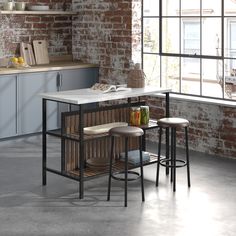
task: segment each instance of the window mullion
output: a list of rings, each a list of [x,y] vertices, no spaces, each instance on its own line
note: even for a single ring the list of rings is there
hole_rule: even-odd
[[[179,13],[180,11],[179,16],[179,44],[180,56],[182,53],[182,27],[181,28],[182,24],[182,0],[179,0],[179,9],[180,9]],[[182,57],[180,57],[179,60],[179,91],[181,94],[182,90]]]
[[[225,58],[224,51],[224,36],[225,38],[224,29],[225,31],[224,26],[224,0],[221,0],[221,36],[222,34],[221,39],[221,55],[223,59],[222,60],[222,90],[223,100],[225,97],[225,63],[224,56]]]
[[[203,35],[202,32],[202,21],[203,23],[202,16],[202,0],[200,0],[200,56],[202,56],[202,35]],[[202,97],[203,93],[203,77],[202,62],[202,57],[200,59],[200,94]]]
[[[162,0],[159,0],[159,51],[160,59],[159,57],[160,61],[160,77],[159,75],[160,81],[160,87],[162,87],[162,55],[161,57],[162,51]]]

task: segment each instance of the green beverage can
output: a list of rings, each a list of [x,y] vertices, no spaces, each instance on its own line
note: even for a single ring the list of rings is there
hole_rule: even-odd
[[[141,125],[147,125],[149,122],[149,106],[140,106],[141,118],[141,123],[140,121]]]

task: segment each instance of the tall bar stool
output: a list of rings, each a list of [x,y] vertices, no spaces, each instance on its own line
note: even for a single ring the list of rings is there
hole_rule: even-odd
[[[190,176],[189,157],[188,136],[188,131],[189,121],[185,119],[181,118],[176,118],[172,117],[174,118],[163,118],[158,120],[157,123],[159,127],[159,134],[158,155],[157,169],[156,178],[156,186],[158,186],[159,178],[159,169],[160,165],[171,169],[171,182],[173,182],[173,190],[175,193],[176,189],[176,168],[178,168],[186,166],[187,168],[187,175],[188,187],[190,187],[191,186],[190,181]],[[185,132],[185,138],[186,156],[186,160],[180,159],[176,159],[176,132],[177,128],[184,128]],[[171,130],[171,157],[169,158],[161,158],[161,145],[162,129],[164,128],[170,128]],[[165,147],[168,148],[170,147]]]
[[[141,185],[142,201],[145,201],[144,192],[143,171],[143,167],[142,146],[142,136],[145,132],[140,128],[131,126],[128,126],[124,127],[117,127],[110,129],[109,133],[111,137],[111,149],[110,158],[109,173],[108,190],[107,197],[107,201],[111,200],[110,199],[111,183],[111,178],[118,180],[124,181],[125,185],[124,206],[127,207],[127,187],[128,181],[136,180],[138,178],[128,178],[128,173],[132,174],[137,175],[141,178]],[[113,155],[115,137],[124,137],[125,149],[125,156],[124,171],[119,172],[117,173],[112,173]],[[136,172],[128,170],[128,139],[132,137],[139,137],[139,144],[140,164],[140,175]],[[125,174],[124,178],[119,178],[115,176],[117,174]]]

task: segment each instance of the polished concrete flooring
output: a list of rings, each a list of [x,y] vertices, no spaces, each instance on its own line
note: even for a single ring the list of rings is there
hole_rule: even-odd
[[[24,235],[22,236],[55,235],[67,236],[71,235],[82,236],[86,235],[101,236],[155,236],[236,236],[236,160],[232,160],[209,156],[199,153],[191,153],[191,177],[192,187],[188,189],[186,179],[186,169],[182,168],[177,170],[177,191],[173,194],[171,184],[161,168],[160,183],[159,188],[155,188],[155,165],[145,167],[145,193],[146,201],[142,204],[140,186],[138,181],[129,184],[128,201],[128,208],[123,207],[123,189],[120,182],[112,182],[111,202],[106,202],[107,177],[102,177],[85,182],[85,196],[83,200],[78,200],[78,183],[74,181],[49,173],[47,186],[41,187],[41,136],[34,136],[7,141],[0,142],[0,235],[5,236]],[[59,154],[57,140],[49,139],[50,144],[48,150],[50,158],[50,165],[57,165]]]

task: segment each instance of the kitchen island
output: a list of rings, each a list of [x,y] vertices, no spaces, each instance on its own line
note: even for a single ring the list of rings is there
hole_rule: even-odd
[[[42,182],[45,186],[47,182],[47,171],[69,178],[79,181],[79,194],[80,198],[83,198],[84,192],[84,180],[93,178],[99,175],[107,173],[106,166],[104,168],[94,168],[86,164],[90,155],[97,157],[94,159],[104,159],[104,156],[109,156],[109,138],[108,133],[104,134],[88,136],[84,134],[84,127],[91,126],[113,122],[125,122],[129,123],[129,110],[131,106],[136,106],[145,105],[145,101],[141,100],[146,96],[150,96],[157,93],[164,93],[166,96],[166,116],[169,116],[169,95],[170,89],[160,88],[152,88],[147,87],[143,88],[134,88],[128,91],[124,91],[104,93],[90,89],[84,89],[47,93],[41,94],[42,100],[42,118],[43,122],[42,143]],[[47,167],[47,135],[53,135],[61,139],[61,170],[52,169]],[[47,130],[47,101],[53,102],[68,104],[69,108],[68,112],[62,112],[61,117],[61,128],[58,130]],[[157,127],[156,123],[152,123],[141,127],[145,130]],[[78,106],[78,110],[76,111],[70,110],[72,104]],[[117,148],[117,152],[122,150],[122,146]],[[97,104],[91,108],[88,104]],[[104,101],[111,104],[102,105]],[[135,147],[135,142],[130,146]],[[154,164],[156,160],[149,162]],[[115,100],[119,102],[114,105]]]

